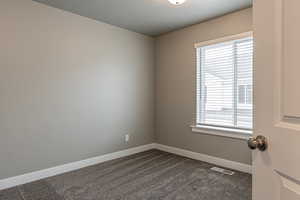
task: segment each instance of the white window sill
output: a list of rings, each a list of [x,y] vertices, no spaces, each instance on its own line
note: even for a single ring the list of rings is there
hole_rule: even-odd
[[[217,127],[201,125],[196,125],[198,126],[191,126],[193,132],[201,133],[206,134],[218,136],[225,137],[240,139],[244,140],[248,140],[252,135],[252,131],[235,129],[229,128]]]

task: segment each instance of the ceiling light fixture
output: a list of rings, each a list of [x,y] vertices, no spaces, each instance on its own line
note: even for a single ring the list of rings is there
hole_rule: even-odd
[[[171,4],[178,5],[182,4],[187,0],[168,0]]]

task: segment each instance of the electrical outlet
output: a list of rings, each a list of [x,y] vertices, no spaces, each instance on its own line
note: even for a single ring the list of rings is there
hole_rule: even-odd
[[[130,136],[131,135],[127,134],[125,136],[125,142],[129,142],[130,138]]]

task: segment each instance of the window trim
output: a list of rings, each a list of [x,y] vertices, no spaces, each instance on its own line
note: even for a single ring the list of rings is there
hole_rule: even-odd
[[[193,132],[201,133],[220,136],[225,137],[241,139],[249,139],[253,133],[253,128],[251,129],[245,129],[230,127],[222,127],[217,125],[197,124],[197,115],[196,113],[195,125],[191,127]],[[248,37],[253,37],[253,31],[247,31],[249,32],[238,33],[240,34],[231,35],[220,38],[204,41],[197,43],[194,44],[195,49],[199,49],[202,47],[230,41],[242,39]],[[198,103],[197,100],[197,96],[196,98],[196,108]],[[196,64],[196,70],[198,67],[196,62]],[[196,82],[196,86],[197,88],[197,84]],[[196,53],[198,53],[197,50]]]
[[[219,136],[224,137],[234,138],[238,139],[247,140],[252,136],[253,132],[253,130],[248,130],[232,128],[219,127],[215,126],[203,125],[193,125],[195,126],[191,126],[192,130],[192,132],[203,134]]]
[[[247,31],[249,32],[238,33],[240,34],[231,35],[220,38],[213,39],[211,40],[199,42],[194,44],[194,46],[196,49],[199,48],[206,46],[213,45],[218,43],[229,42],[227,41],[242,39],[248,37],[253,37],[253,31]]]

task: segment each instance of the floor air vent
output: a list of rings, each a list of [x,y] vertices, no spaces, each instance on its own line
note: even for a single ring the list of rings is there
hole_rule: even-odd
[[[217,167],[211,167],[213,168],[209,168],[213,171],[214,171],[224,174],[229,175],[233,175],[235,172],[225,169]]]

